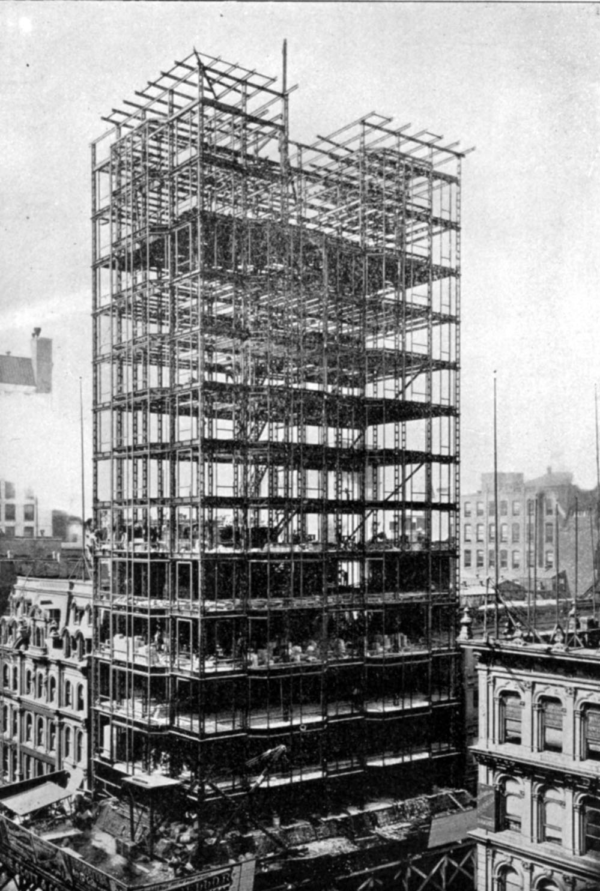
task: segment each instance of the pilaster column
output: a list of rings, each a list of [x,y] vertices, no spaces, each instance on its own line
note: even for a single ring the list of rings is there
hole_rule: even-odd
[[[583,726],[584,716],[583,709],[579,708],[573,708],[573,759],[576,761],[585,760],[587,753],[583,741]]]
[[[572,759],[575,757],[575,753],[577,746],[575,726],[575,701],[576,689],[570,686],[565,688],[566,695],[565,700],[565,712],[563,718],[563,754]]]
[[[532,692],[533,686],[530,681],[525,681],[520,685],[522,690],[522,707],[521,730],[521,744],[525,749],[532,750],[533,727],[532,710]]]

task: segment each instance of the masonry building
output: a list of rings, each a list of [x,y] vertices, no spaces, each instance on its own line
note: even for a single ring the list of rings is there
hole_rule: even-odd
[[[575,618],[570,629],[557,633],[472,641],[473,651],[479,656],[479,739],[473,750],[479,765],[479,825],[474,835],[478,848],[477,891],[592,891],[600,886],[600,683],[598,671],[600,656],[597,622],[591,621],[588,630],[575,632]]]
[[[64,769],[78,770],[87,778],[89,729],[88,712],[88,666],[92,642],[91,615],[91,582],[49,578],[29,578],[19,577],[9,598],[8,610],[0,618],[0,679],[1,703],[0,760],[3,784],[25,780]]]

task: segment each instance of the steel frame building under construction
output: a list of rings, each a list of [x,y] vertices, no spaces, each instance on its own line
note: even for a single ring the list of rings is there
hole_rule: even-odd
[[[374,112],[309,146],[290,140],[285,66],[282,86],[255,72],[195,53],[158,77],[107,118],[112,128],[92,146],[96,568],[93,694],[94,773],[97,784],[115,792],[125,776],[161,773],[182,780],[191,800],[210,807],[253,786],[261,808],[279,814],[307,803],[315,811],[384,793],[397,796],[452,782],[460,756],[459,656],[455,645],[457,604],[455,515],[458,497],[459,450],[460,167],[463,154],[426,131],[413,134]]]

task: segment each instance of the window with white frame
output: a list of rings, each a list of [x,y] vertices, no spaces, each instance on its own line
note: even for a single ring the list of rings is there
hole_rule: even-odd
[[[584,710],[582,726],[583,734],[583,750],[582,754],[584,759],[595,760],[600,761],[600,705],[595,706],[589,706]]]
[[[582,854],[593,854],[600,857],[600,799],[591,797],[585,797],[581,811],[582,825]]]
[[[563,795],[562,791],[558,789],[548,788],[542,792],[539,803],[539,829],[538,838],[539,842],[561,845],[563,840],[564,806]]]
[[[520,832],[522,824],[522,816],[524,796],[521,785],[518,781],[507,779],[503,784],[501,804],[502,809],[501,818],[501,829]]]
[[[540,748],[544,751],[550,751],[559,753],[563,751],[563,708],[560,700],[551,698],[543,698],[540,702],[539,714],[540,722],[539,730],[540,738]]]
[[[501,694],[500,701],[500,742],[520,745],[522,741],[522,701],[519,693],[509,692]]]
[[[498,891],[522,891],[523,885],[520,877],[517,871],[511,867],[505,867],[501,869],[498,878]]]

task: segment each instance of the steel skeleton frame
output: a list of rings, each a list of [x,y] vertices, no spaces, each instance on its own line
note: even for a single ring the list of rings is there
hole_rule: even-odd
[[[447,783],[457,759],[458,659],[455,642],[459,436],[460,152],[428,133],[410,134],[374,112],[309,146],[288,139],[288,90],[261,74],[195,53],[155,80],[107,119],[112,129],[92,145],[95,487],[96,551],[93,733],[96,781],[114,790],[126,774],[164,770],[186,782],[190,796],[207,802],[245,789],[254,772],[253,757],[282,744],[288,756],[260,785],[265,798],[301,796],[305,789],[370,788],[402,789],[402,777]]]

